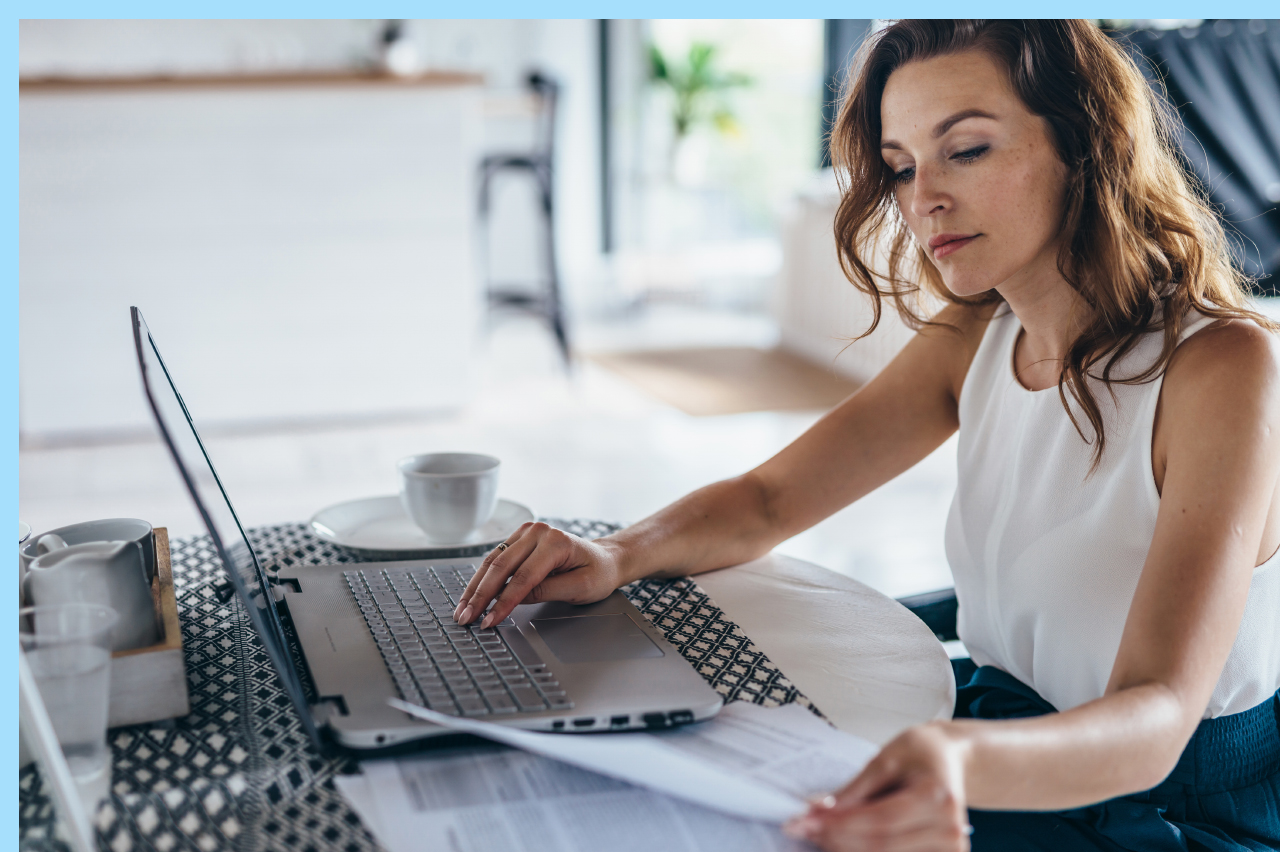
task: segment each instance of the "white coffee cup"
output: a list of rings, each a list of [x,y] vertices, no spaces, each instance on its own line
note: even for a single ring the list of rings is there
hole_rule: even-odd
[[[399,461],[398,466],[401,476],[401,502],[408,515],[424,532],[433,543],[443,544],[462,543],[493,516],[497,503],[497,489],[500,460],[492,456],[468,453],[434,453],[407,457]]]
[[[146,579],[142,546],[134,540],[77,544],[53,550],[34,559],[29,566],[25,582],[27,597],[36,607],[76,603],[98,604],[115,610],[119,618],[112,633],[112,650],[117,651],[150,646],[161,640],[150,585]]]

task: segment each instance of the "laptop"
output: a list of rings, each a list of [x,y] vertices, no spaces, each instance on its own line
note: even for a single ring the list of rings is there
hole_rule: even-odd
[[[518,606],[509,618],[487,630],[455,625],[451,613],[480,559],[417,560],[291,567],[267,571],[248,539],[181,396],[139,309],[133,306],[130,313],[144,391],[159,430],[211,538],[234,592],[238,595],[308,733],[320,749],[329,741],[357,750],[387,748],[452,732],[388,706],[392,696],[442,712],[533,730],[574,733],[662,728],[707,719],[719,712],[723,700],[666,639],[619,591],[592,605],[553,603]],[[286,623],[290,625],[302,660],[295,664]],[[313,687],[311,701],[303,684],[307,678]]]

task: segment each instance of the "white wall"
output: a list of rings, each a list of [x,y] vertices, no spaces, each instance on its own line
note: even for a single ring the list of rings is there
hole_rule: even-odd
[[[20,20],[19,25],[19,74],[23,77],[74,76],[137,76],[254,73],[311,70],[336,70],[372,66],[378,62],[377,42],[384,22],[374,20]],[[405,37],[414,44],[423,67],[484,73],[491,88],[518,89],[541,21],[413,20],[405,24]]]
[[[480,99],[476,86],[367,86],[189,88],[181,86],[26,92],[20,96],[19,297],[20,427],[25,436],[137,428],[150,422],[140,398],[127,317],[130,304],[141,307],[201,421],[266,421],[453,407],[464,402],[479,307],[471,244],[473,183]]]
[[[354,67],[373,60],[375,37],[381,22],[344,20],[286,21],[189,20],[19,20],[19,76],[127,76],[238,73]]]
[[[348,69],[373,66],[378,62],[377,39],[384,22],[375,20],[102,20],[98,21],[24,20],[19,22],[19,73],[21,77],[180,75]],[[543,68],[559,78],[564,87],[559,126],[560,166],[557,178],[557,225],[561,270],[571,300],[588,300],[602,278],[599,213],[597,21],[591,20],[414,20],[405,21],[405,38],[413,44],[423,68],[474,72],[484,75],[487,91],[504,99],[523,90],[525,75],[534,68]],[[526,247],[538,238],[531,195],[518,188],[503,200],[495,228],[520,243],[518,265],[536,265],[538,255]],[[505,149],[522,138],[497,120],[486,133],[491,147]]]
[[[878,329],[865,339],[853,340],[868,329],[872,316],[870,300],[847,280],[839,264],[833,237],[833,222],[839,198],[833,175],[828,171],[818,178],[808,192],[799,195],[783,228],[783,264],[774,312],[779,325],[782,347],[860,382],[868,381],[889,362],[913,335],[890,304],[885,303]]]
[[[62,272],[56,298],[72,305],[89,305],[102,281],[208,281],[218,265],[200,266],[136,250],[126,258],[106,245],[111,229],[138,229],[147,216],[161,210],[175,228],[174,209],[140,206],[136,182],[147,178],[148,165],[84,153],[81,173],[60,176],[41,170],[38,160],[54,147],[86,138],[76,128],[47,126],[38,134],[30,116],[20,118],[20,154],[27,166],[22,181],[22,318],[23,428],[28,433],[66,430],[72,422],[113,427],[134,422],[139,412],[110,414],[105,391],[99,405],[49,418],[31,412],[43,388],[56,386],[42,366],[62,358],[33,320],[55,297],[35,286],[37,280],[73,255],[96,264],[92,277]],[[607,278],[607,265],[600,253],[596,21],[448,21],[416,20],[406,23],[406,33],[426,69],[480,72],[486,80],[487,103],[510,101],[521,92],[527,71],[539,66],[557,76],[564,85],[560,121],[556,220],[562,281],[571,305],[588,301]],[[19,74],[25,78],[259,73],[360,68],[375,63],[381,21],[24,21],[19,26]],[[500,199],[495,224],[503,225],[500,261],[527,271],[537,265],[537,213],[531,193],[510,187]],[[284,193],[299,193],[270,169],[289,169],[288,157],[269,166],[270,155],[259,164],[258,181],[236,183],[237,204],[252,210],[271,209]],[[103,203],[118,198],[115,220],[97,234],[64,208],[53,214],[70,184],[77,191],[91,184]],[[333,269],[332,251],[353,235],[344,228],[310,229],[299,221],[294,247],[317,267]],[[73,246],[60,257],[47,236],[29,234],[30,216],[73,216]],[[261,307],[286,304],[297,298],[296,284],[253,269],[254,303]],[[492,118],[504,110],[487,108],[480,143],[499,150],[522,144],[519,128]],[[120,354],[101,356],[97,331],[80,336],[75,356],[114,373],[121,369]],[[421,215],[474,220],[474,190],[449,196],[450,209]],[[389,195],[363,199],[371,207],[399,204],[396,180],[387,175],[367,182],[366,195],[381,187]],[[339,131],[335,138],[317,144],[358,159],[366,140]],[[217,121],[223,127],[251,120],[254,106],[225,101]],[[232,258],[256,237],[232,228],[221,234]],[[201,304],[190,287],[173,291],[174,309]],[[380,150],[370,149],[371,171],[400,168]],[[86,106],[85,127],[110,125],[110,116]],[[371,242],[350,256],[369,251],[371,272],[386,266]],[[330,411],[377,408],[367,395]],[[459,172],[471,177],[483,149],[476,149],[469,162],[456,164]],[[194,371],[215,375],[217,364],[211,353]],[[278,407],[276,415],[321,414],[294,406]],[[378,226],[366,221],[362,237],[376,242]],[[272,335],[252,334],[246,345],[265,346]],[[456,402],[457,394],[447,386],[432,398]],[[418,151],[425,164],[434,155],[428,144]],[[255,413],[247,408],[235,408],[234,419]],[[155,163],[162,171],[173,163],[163,156]],[[199,204],[191,203],[186,215],[200,215]],[[442,203],[439,197],[420,196],[424,203]],[[295,198],[304,205],[310,202],[304,191]]]

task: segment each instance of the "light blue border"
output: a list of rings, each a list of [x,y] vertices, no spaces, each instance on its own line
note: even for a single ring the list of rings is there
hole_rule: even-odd
[[[4,192],[11,198],[10,213],[3,217],[11,223],[5,228],[5,253],[10,259],[4,266],[10,271],[5,275],[4,290],[9,293],[7,300],[12,332],[4,360],[12,382],[10,392],[6,395],[4,420],[8,425],[12,456],[5,456],[2,478],[11,484],[5,490],[4,504],[13,520],[18,520],[18,271],[18,135],[17,130],[18,90],[16,85],[10,91],[7,123],[11,128],[5,135],[11,165],[6,185],[10,188]],[[11,733],[0,741],[0,761],[10,766],[12,772],[17,763],[18,699],[16,642],[7,654],[0,658],[0,682],[9,684],[10,701],[0,706],[0,724]],[[11,815],[0,822],[0,834],[14,838],[18,835],[17,772],[10,776],[12,811],[4,811]],[[17,68],[17,45],[18,27],[15,20],[11,25],[10,49],[12,68]],[[13,571],[16,554],[11,552],[9,571]]]
[[[938,0],[912,0],[902,3],[837,2],[833,0],[811,0],[795,3],[772,0],[699,0],[691,3],[674,0],[633,0],[629,2],[589,3],[578,0],[545,0],[531,4],[497,0],[468,4],[439,2],[412,4],[397,3],[378,8],[363,7],[353,3],[325,0],[315,3],[282,2],[252,3],[242,1],[225,3],[198,3],[181,6],[141,2],[109,4],[78,2],[17,5],[15,17],[56,18],[443,18],[869,18],[890,14],[894,17],[954,17],[958,11],[955,3]],[[1190,18],[1216,17],[1237,18],[1277,17],[1275,0],[1234,0],[1213,5],[1202,0],[1177,0],[1165,3],[1142,0],[1123,2],[1063,2],[1035,3],[1036,17],[1076,17],[1113,19]],[[1011,0],[988,0],[963,8],[966,15],[992,17],[1019,17],[1029,12],[1028,3]]]

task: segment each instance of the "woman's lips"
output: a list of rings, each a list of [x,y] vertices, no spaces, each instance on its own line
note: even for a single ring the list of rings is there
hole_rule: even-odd
[[[980,234],[968,235],[970,236],[954,235],[941,235],[930,240],[929,244],[935,258],[940,259],[964,247],[977,238]]]

